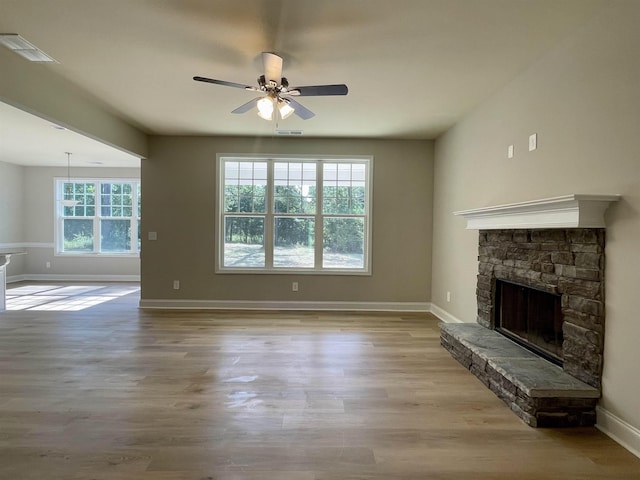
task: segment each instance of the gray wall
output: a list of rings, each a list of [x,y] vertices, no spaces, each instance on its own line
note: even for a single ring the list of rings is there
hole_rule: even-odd
[[[400,141],[305,139],[272,139],[192,137],[151,137],[149,160],[142,160],[143,242],[142,265],[142,300],[171,299],[340,302],[426,302],[430,301],[432,214],[431,206],[433,182],[432,167],[433,143],[425,141]],[[216,157],[217,153],[260,153],[350,155],[373,155],[372,276],[214,274],[216,174]],[[157,231],[158,241],[146,241],[148,231]],[[291,292],[291,280],[299,281],[300,292]],[[173,279],[181,280],[181,290],[172,289]]]
[[[24,233],[25,241],[31,244],[41,244],[41,246],[28,248],[26,258],[26,274],[31,276],[50,275],[59,277],[76,276],[106,276],[127,277],[139,275],[139,257],[124,257],[56,256],[52,245],[55,241],[54,198],[54,177],[66,177],[67,173],[65,168],[42,167],[27,167],[25,177],[25,183],[28,187],[24,196],[24,208],[25,218]],[[80,178],[140,178],[140,170],[136,168],[74,168],[73,176]],[[50,262],[52,268],[46,268],[46,262]]]
[[[55,256],[54,178],[67,176],[66,168],[40,167],[26,167],[0,162],[0,177],[2,184],[0,191],[0,249],[5,251],[18,249],[27,251],[27,255],[12,257],[6,273],[9,278],[63,278],[100,277],[106,279],[130,279],[139,276],[140,262],[139,257]],[[73,173],[74,177],[93,178],[140,178],[140,168],[76,168]],[[46,262],[50,262],[51,268],[46,268]],[[10,248],[1,248],[4,246],[14,245]]]
[[[638,308],[637,300],[640,281],[640,66],[639,1],[615,4],[491,98],[436,142],[433,256],[433,302],[457,318],[474,323],[476,315],[475,292],[478,232],[466,230],[464,219],[452,215],[453,211],[576,193],[623,194],[623,200],[609,209],[607,216],[606,279],[606,328],[602,407],[636,429],[640,427],[640,377],[636,371],[640,362]],[[538,133],[539,148],[532,153],[527,151],[527,140],[530,133]],[[506,159],[507,145],[514,143],[516,158]],[[446,291],[452,292],[451,303],[446,302]]]

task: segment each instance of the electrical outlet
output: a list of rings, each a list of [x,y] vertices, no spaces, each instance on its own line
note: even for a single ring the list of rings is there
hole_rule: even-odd
[[[298,282],[292,282],[292,290],[293,292],[297,292],[298,290]]]
[[[156,241],[157,239],[157,232],[148,232],[148,240],[151,241]]]
[[[180,281],[178,280],[174,280],[173,283],[173,289],[175,290],[179,290],[180,288]]]
[[[449,302],[451,301],[451,293],[452,292],[448,291],[446,293],[446,301]]]
[[[47,261],[45,265],[46,267],[46,269],[50,269],[51,267],[51,262],[49,261]]]

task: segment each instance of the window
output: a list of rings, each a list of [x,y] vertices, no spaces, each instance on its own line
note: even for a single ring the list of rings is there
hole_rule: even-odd
[[[137,254],[140,250],[140,184],[138,180],[96,180],[92,179],[68,181],[56,179],[56,250],[58,254],[91,254],[118,255]]]
[[[279,272],[302,271],[334,273],[368,273],[370,269],[370,222],[369,218],[370,178],[370,158],[323,159],[291,158],[220,157],[219,163],[220,193],[219,211],[220,231],[218,258],[218,271],[252,271]]]

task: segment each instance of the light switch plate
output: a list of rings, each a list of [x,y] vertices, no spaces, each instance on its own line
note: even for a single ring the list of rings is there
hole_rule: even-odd
[[[532,151],[537,149],[537,135],[536,133],[529,135],[529,151]]]
[[[508,147],[507,156],[510,160],[511,159],[514,157],[514,145],[509,145]]]
[[[148,240],[153,241],[157,240],[157,232],[148,232]]]

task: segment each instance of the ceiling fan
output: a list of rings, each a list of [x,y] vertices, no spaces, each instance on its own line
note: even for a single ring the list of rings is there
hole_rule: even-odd
[[[237,83],[198,76],[192,78],[196,81],[205,82],[263,93],[265,95],[255,98],[230,112],[236,114],[244,113],[256,106],[258,110],[258,115],[265,120],[272,120],[275,108],[283,120],[294,113],[304,120],[312,118],[315,114],[290,96],[320,96],[347,95],[348,89],[345,84],[290,87],[287,79],[282,76],[283,59],[274,53],[262,52],[262,59],[265,73],[259,77],[257,87]]]

